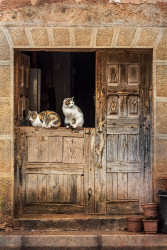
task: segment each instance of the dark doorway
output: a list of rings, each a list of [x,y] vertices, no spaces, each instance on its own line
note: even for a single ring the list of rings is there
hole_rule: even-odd
[[[31,66],[30,75],[33,69],[40,69],[40,93],[37,94],[40,99],[38,111],[51,110],[56,111],[60,116],[62,121],[62,125],[64,125],[64,116],[62,112],[62,106],[64,98],[73,97],[76,105],[81,109],[84,115],[84,127],[95,127],[95,52],[44,52],[38,51],[32,52],[22,52],[30,56],[30,62]],[[32,85],[31,80],[31,74],[30,77],[30,86]]]

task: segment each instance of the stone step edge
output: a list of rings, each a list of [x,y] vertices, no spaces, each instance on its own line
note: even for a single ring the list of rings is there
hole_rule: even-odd
[[[33,233],[33,235],[20,234],[18,235],[0,235],[0,247],[8,247],[12,248],[21,247],[54,247],[54,249],[58,247],[62,248],[64,247],[73,248],[77,248],[82,247],[89,248],[93,247],[99,249],[106,247],[126,248],[141,247],[145,248],[145,249],[153,247],[157,247],[159,249],[163,248],[164,250],[167,246],[167,235],[162,234],[152,235],[148,235],[136,233],[131,234],[127,233],[121,234],[100,234],[98,231],[98,234],[93,234],[89,233],[85,234],[77,233],[79,234],[71,234],[71,233],[64,235],[65,234],[54,235],[50,235],[45,232],[45,235],[40,235]]]

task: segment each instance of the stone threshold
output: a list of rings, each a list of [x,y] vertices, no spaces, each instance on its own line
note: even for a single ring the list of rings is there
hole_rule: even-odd
[[[151,249],[157,250],[162,249],[167,249],[167,234],[155,234],[155,235],[140,233],[134,233],[114,231],[89,231],[62,232],[48,231],[33,231],[20,231],[0,232],[0,249],[55,249],[89,249],[136,249],[140,249],[144,250]]]
[[[107,215],[94,215],[96,214],[90,215],[77,214],[75,215],[62,215],[58,214],[60,215],[30,215],[25,217],[19,218],[14,220],[14,227],[15,229],[19,229],[21,228],[25,230],[46,230],[67,231],[80,231],[89,230],[87,231],[94,230],[126,230],[127,228],[127,222],[126,217],[127,219],[128,215],[115,215],[111,216]]]

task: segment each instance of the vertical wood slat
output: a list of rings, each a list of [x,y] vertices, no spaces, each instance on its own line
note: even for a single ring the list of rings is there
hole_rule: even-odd
[[[129,133],[128,138],[128,161],[135,162],[139,160],[139,135],[130,135]]]
[[[128,199],[138,199],[139,197],[139,193],[138,195],[139,189],[138,191],[139,187],[139,173],[128,173]]]
[[[101,214],[105,214],[106,212],[106,91],[107,93],[106,88],[107,88],[106,83],[107,82],[106,75],[106,65],[107,56],[106,52],[98,50],[96,54],[96,80],[97,78],[96,85],[96,144],[95,148],[96,156],[95,180],[95,212]]]
[[[46,202],[47,194],[47,175],[42,174],[38,174],[37,178],[38,180],[38,202]]]
[[[121,133],[118,137],[118,149],[117,147],[118,153],[118,161],[125,161],[126,163],[127,159],[127,146],[128,148],[127,139],[127,135],[121,135]]]
[[[53,136],[55,137],[48,137],[48,143],[47,147],[49,148],[48,153],[48,162],[62,162],[63,160],[63,152],[62,137],[57,137]]]
[[[107,161],[117,161],[118,159],[118,135],[107,135]]]
[[[95,148],[95,129],[93,128],[88,128],[90,129],[85,129],[84,142],[84,200],[85,204],[84,213],[94,213],[95,209],[95,193],[94,184],[95,186],[94,180],[95,162],[95,158],[94,154]],[[89,199],[88,190],[90,190],[91,194],[90,198]]]
[[[26,179],[26,203],[29,203],[38,202],[38,178],[36,174],[27,174]]]
[[[118,199],[127,199],[128,197],[128,186],[127,173],[118,173]]]

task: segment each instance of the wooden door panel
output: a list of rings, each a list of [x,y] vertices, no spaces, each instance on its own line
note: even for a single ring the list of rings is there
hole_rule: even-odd
[[[151,68],[151,57],[148,52],[143,52],[120,50],[115,51],[101,52],[99,60],[101,68],[100,72],[97,76],[101,80],[102,92],[107,94],[106,103],[106,114],[105,118],[106,128],[104,125],[103,130],[104,140],[106,144],[103,151],[103,159],[105,159],[105,153],[106,155],[106,164],[103,162],[100,178],[101,181],[106,178],[106,193],[107,213],[134,213],[139,211],[139,206],[146,194],[142,195],[143,185],[144,182],[145,187],[151,187],[150,182],[148,179],[147,169],[150,171],[150,160],[147,167],[143,159],[150,159],[149,153],[152,147],[147,147],[145,138],[147,138],[148,144],[150,145],[151,136],[150,131],[150,115],[151,95],[148,94],[148,88],[150,88],[151,78],[150,74]],[[104,201],[101,197],[97,195],[100,201],[101,207],[102,207],[105,212]],[[100,105],[105,107],[105,99],[98,99],[103,103]],[[143,120],[147,120],[146,125],[143,125]],[[145,130],[145,126],[149,127],[148,132]],[[147,195],[150,196],[147,188]],[[147,176],[147,180],[146,182],[145,175]]]
[[[94,212],[94,200],[95,196],[94,189],[94,159],[95,137],[95,128],[90,129],[76,130],[76,135],[72,130],[70,134],[68,129],[64,128],[46,130],[41,128],[25,127],[16,127],[18,142],[17,147],[17,157],[22,160],[23,165],[17,170],[18,182],[22,177],[22,188],[18,189],[16,196],[22,203],[19,209],[18,213],[36,213],[40,212],[45,213],[64,213],[81,212],[90,213]],[[88,191],[91,187],[91,198],[89,199]]]
[[[63,138],[61,137],[48,137],[48,150],[49,148],[48,157],[48,162],[62,162],[63,160]]]
[[[73,174],[39,174],[27,174],[26,177],[26,204],[37,203],[53,203],[57,204],[58,203],[62,203],[79,204],[83,205],[83,182],[82,177],[81,175]]]
[[[83,163],[83,153],[84,139],[80,138],[66,138],[65,136],[64,140],[63,155],[63,162],[66,163]]]

